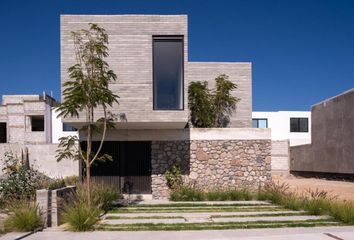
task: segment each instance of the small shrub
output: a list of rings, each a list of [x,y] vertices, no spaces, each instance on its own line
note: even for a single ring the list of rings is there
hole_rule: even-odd
[[[22,231],[32,231],[42,226],[42,222],[40,217],[38,213],[38,208],[36,205],[26,202],[16,202],[16,204],[13,203],[10,208],[11,213],[9,217],[6,221],[5,223],[5,227],[9,230]]]
[[[100,210],[96,207],[92,205],[90,206],[88,203],[82,202],[77,201],[77,202],[70,204],[66,205],[64,208],[63,218],[64,222],[68,224],[70,230],[77,231],[88,231],[93,229],[95,225],[99,218],[100,212]]]
[[[259,191],[257,195],[258,200],[269,200],[274,203],[277,204],[281,204],[283,200],[283,198],[287,195],[289,187],[288,185],[284,183],[282,184],[272,182]]]
[[[43,188],[49,177],[47,177],[37,171],[30,168],[30,166],[23,164],[21,160],[17,158],[14,154],[10,152],[6,152],[4,157],[1,160],[3,164],[3,169],[1,170],[5,173],[2,179],[0,179],[0,206],[12,201],[17,200],[25,200],[33,199],[35,195],[35,191],[38,189]]]
[[[59,179],[55,179],[49,182],[47,189],[49,190],[53,190],[62,188],[66,186],[64,179],[60,178]]]
[[[182,176],[180,167],[177,165],[173,165],[172,169],[171,170],[167,170],[164,175],[166,179],[168,187],[171,189],[175,189],[181,186],[182,184]]]
[[[66,186],[74,186],[79,185],[80,181],[79,177],[77,176],[68,176],[64,178],[64,179]]]
[[[181,187],[177,189],[173,189],[170,194],[170,200],[173,201],[204,201],[205,199],[205,193],[203,192],[202,191],[190,186],[181,186]]]
[[[91,186],[91,204],[95,206],[104,211],[106,211],[110,210],[113,206],[113,202],[119,199],[120,195],[117,189],[113,186],[102,184],[96,183],[92,183]],[[80,184],[82,185],[78,185],[77,190],[77,197],[76,195],[77,200],[76,201],[82,202],[86,202],[87,200],[87,186],[84,184]]]

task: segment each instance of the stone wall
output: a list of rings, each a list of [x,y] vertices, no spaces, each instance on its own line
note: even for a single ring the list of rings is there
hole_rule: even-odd
[[[185,182],[192,184],[204,190],[208,190],[218,188],[228,189],[229,188],[239,188],[246,187],[255,189],[271,181],[271,140],[193,140],[189,141],[152,141],[152,194],[154,199],[167,198],[169,194],[169,190],[164,176],[164,172],[172,167],[176,162],[181,168],[183,177]]]

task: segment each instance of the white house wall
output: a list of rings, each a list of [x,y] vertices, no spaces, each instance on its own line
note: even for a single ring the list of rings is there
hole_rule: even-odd
[[[311,112],[307,111],[281,111],[277,112],[252,112],[252,119],[268,119],[268,128],[271,128],[271,137],[273,141],[285,140],[289,139],[290,142],[290,146],[302,145],[311,143]],[[290,132],[290,118],[308,118],[308,132]]]

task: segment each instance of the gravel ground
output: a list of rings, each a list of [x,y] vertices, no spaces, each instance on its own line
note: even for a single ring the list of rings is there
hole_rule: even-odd
[[[284,182],[290,185],[290,189],[294,190],[300,193],[306,192],[308,189],[315,190],[317,189],[326,191],[333,195],[336,195],[340,199],[346,200],[350,200],[354,201],[354,182],[337,181],[333,180],[328,180],[312,178],[303,178],[293,177],[286,179],[280,180],[280,183]]]

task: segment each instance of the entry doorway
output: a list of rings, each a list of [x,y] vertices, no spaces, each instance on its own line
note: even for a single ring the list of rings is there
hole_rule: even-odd
[[[7,123],[3,122],[0,122],[0,143],[7,143]]]
[[[100,154],[107,154],[112,156],[112,161],[98,162],[97,160],[91,169],[91,175],[93,180],[95,181],[113,185],[120,189],[122,193],[131,194],[151,194],[152,191],[151,186],[151,142],[147,141],[128,141],[124,142],[118,141],[105,141]],[[93,149],[97,149],[99,145],[99,142],[93,142]],[[85,147],[85,142],[82,147]]]

